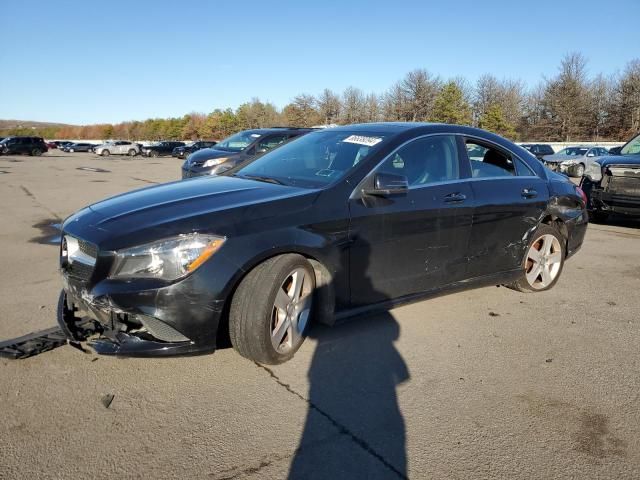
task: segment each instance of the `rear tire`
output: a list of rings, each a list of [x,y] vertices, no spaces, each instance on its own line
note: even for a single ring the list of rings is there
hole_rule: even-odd
[[[286,254],[269,259],[256,267],[242,280],[233,297],[229,315],[229,331],[231,342],[236,351],[246,358],[262,364],[278,364],[289,360],[302,345],[312,310],[315,287],[315,274],[313,268],[303,256],[295,254]]]
[[[128,151],[128,155],[131,157],[132,157],[136,156],[136,152],[137,153],[135,149],[131,149]]]
[[[548,290],[554,287],[561,275],[565,258],[565,240],[560,232],[555,226],[543,224],[538,227],[529,244],[521,266],[522,270],[521,278],[513,283],[506,286],[521,292],[538,292]]]
[[[158,155],[159,155],[157,151],[151,151],[150,153],[150,157],[158,157]]]
[[[42,153],[40,149],[36,148],[35,148],[31,151],[31,155],[34,156],[40,156]]]
[[[108,156],[110,155],[110,151],[105,149],[105,150],[102,151],[100,155],[103,156]]]

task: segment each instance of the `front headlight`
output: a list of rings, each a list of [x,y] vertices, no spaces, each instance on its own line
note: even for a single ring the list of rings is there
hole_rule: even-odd
[[[602,180],[602,174],[601,165],[597,162],[592,162],[586,169],[584,175],[589,178],[593,182],[598,182]]]
[[[222,158],[212,159],[207,160],[203,165],[203,167],[211,167],[219,165],[227,161],[228,160],[227,156]]]
[[[110,278],[154,278],[171,281],[182,277],[195,270],[213,255],[225,242],[226,238],[213,235],[207,235],[194,233],[179,236],[140,246],[116,251],[116,258],[110,273]]]

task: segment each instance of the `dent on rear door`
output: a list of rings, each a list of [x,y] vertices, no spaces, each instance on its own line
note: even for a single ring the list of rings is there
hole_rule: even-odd
[[[511,270],[519,268],[529,240],[529,235],[536,227],[545,211],[549,198],[547,182],[537,177],[523,177],[525,176],[471,181],[476,202],[468,254],[469,274],[470,278]],[[536,192],[535,196],[527,197],[524,190]]]

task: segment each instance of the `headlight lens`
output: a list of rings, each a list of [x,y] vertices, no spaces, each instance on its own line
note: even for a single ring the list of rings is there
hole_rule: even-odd
[[[207,160],[203,165],[203,167],[211,167],[219,165],[227,161],[228,160],[227,156],[222,158],[212,159]]]
[[[593,162],[586,168],[585,172],[585,176],[589,177],[591,181],[597,182],[602,180],[602,176],[601,165],[597,162]]]
[[[166,280],[174,280],[184,276],[195,270],[218,251],[227,238],[211,235],[206,235],[194,233],[179,236],[140,246],[116,251],[116,258],[110,274],[110,278],[154,278]]]

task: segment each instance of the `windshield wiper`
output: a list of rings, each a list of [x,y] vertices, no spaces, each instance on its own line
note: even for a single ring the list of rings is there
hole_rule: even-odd
[[[246,174],[239,177],[243,178],[247,178],[253,180],[259,181],[281,185],[286,185],[283,182],[274,178],[266,176],[254,175],[246,175]]]

